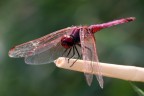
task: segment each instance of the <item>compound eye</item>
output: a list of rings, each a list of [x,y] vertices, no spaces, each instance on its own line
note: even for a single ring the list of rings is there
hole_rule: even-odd
[[[64,35],[61,39],[61,45],[65,48],[67,49],[73,46],[74,45],[74,41],[72,37],[68,35]]]

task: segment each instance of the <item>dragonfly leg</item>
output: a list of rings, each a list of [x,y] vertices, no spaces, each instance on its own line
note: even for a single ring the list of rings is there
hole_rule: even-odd
[[[64,57],[68,57],[70,54],[72,48],[70,48],[66,56]],[[68,58],[68,62],[69,64],[69,60]]]
[[[65,56],[64,55],[67,51],[69,49],[65,49],[65,50],[62,54],[61,56]]]
[[[67,57],[70,53],[72,48],[71,49],[70,47],[69,52],[68,49],[65,49],[65,50],[62,55],[63,56],[66,57]],[[67,51],[68,51],[68,52],[67,55],[65,56],[65,54]],[[68,62],[69,64],[69,59]],[[65,58],[65,59],[66,59],[67,58]]]
[[[81,58],[81,56],[78,51],[76,46],[74,46],[74,50],[75,49],[78,56],[76,60],[72,63],[70,67],[72,67],[76,61],[80,58]]]
[[[66,57],[64,55],[67,51],[67,50],[66,48],[65,50],[62,54],[61,57],[64,57],[62,56]],[[66,59],[67,58],[65,58],[65,59]]]
[[[75,55],[75,51],[74,47],[70,48],[73,49],[73,53],[71,57],[68,59],[68,64],[69,62],[69,60]],[[71,51],[71,50],[70,49],[70,51]]]

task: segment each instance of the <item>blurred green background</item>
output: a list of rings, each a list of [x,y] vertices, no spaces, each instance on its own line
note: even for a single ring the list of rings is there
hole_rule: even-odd
[[[56,68],[54,63],[43,65],[34,66],[25,64],[23,59],[15,59],[8,57],[8,52],[10,48],[14,46],[40,37],[50,33],[51,32],[70,26],[75,25],[88,25],[106,22],[111,20],[120,18],[133,16],[137,18],[136,21],[129,23],[120,25],[103,30],[95,34],[97,42],[97,49],[100,61],[105,62],[119,64],[123,64],[144,67],[144,4],[144,0],[0,0],[0,96],[138,96],[128,81],[104,77],[105,84],[103,91],[99,86],[97,81],[95,78],[90,88],[86,83],[85,79],[82,73]],[[133,83],[139,87],[139,88],[144,89],[144,83]]]

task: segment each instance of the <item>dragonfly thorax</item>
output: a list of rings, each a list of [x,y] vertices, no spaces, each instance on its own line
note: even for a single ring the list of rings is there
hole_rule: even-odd
[[[68,35],[64,35],[61,39],[61,44],[63,47],[67,49],[71,47],[75,44],[74,39],[72,36]]]

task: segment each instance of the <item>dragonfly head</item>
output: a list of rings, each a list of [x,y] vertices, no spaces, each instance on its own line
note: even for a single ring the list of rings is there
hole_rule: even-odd
[[[72,47],[74,44],[74,40],[72,36],[68,35],[64,35],[61,39],[61,44],[63,47],[67,49]]]

